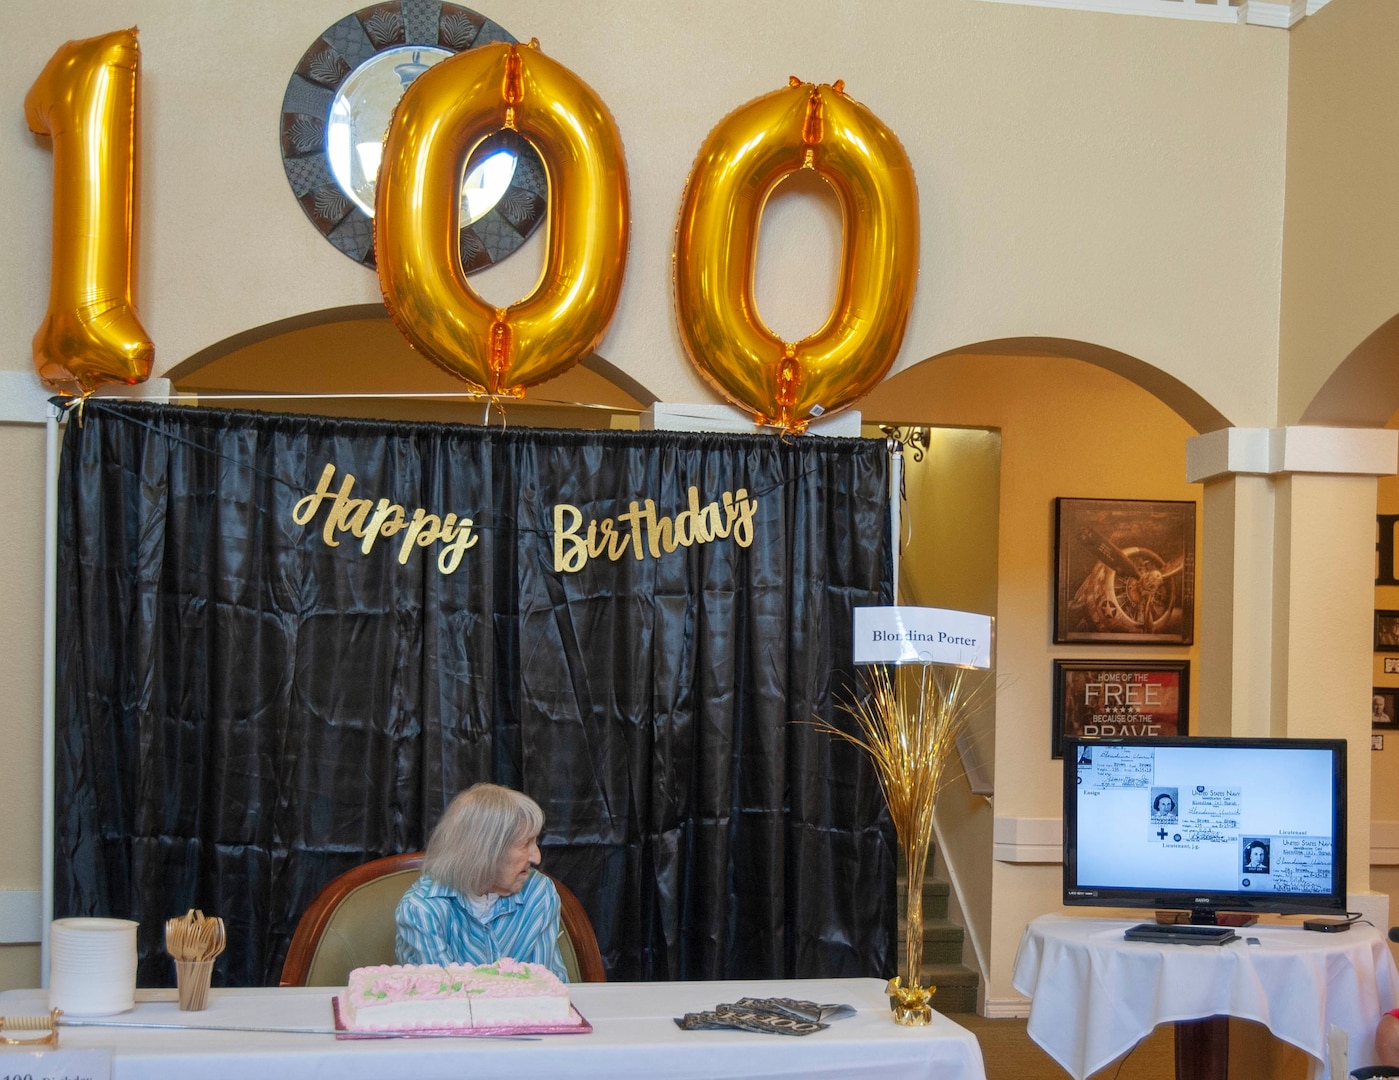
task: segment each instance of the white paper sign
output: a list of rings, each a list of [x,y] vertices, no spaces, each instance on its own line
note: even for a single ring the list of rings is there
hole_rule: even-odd
[[[854,608],[854,662],[858,664],[875,663],[908,663],[927,662],[990,669],[994,619],[984,614],[929,607],[885,606]]]
[[[14,1048],[0,1049],[0,1076],[8,1080],[111,1080],[112,1049],[81,1049],[66,1050],[61,1048],[30,1051]]]

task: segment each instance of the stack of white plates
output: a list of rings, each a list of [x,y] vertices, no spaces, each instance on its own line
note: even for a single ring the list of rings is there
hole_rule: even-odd
[[[136,935],[137,923],[130,920],[103,918],[66,918],[52,921],[50,937],[49,1003],[51,1008],[58,1008],[73,1016],[98,1016],[114,1014],[133,1008],[137,965]]]

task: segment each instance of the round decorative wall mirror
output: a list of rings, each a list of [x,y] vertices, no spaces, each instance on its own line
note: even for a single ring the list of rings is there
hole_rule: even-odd
[[[491,20],[467,8],[434,0],[394,0],[360,9],[331,26],[305,51],[287,86],[282,106],[281,149],[285,172],[296,199],[314,226],[339,250],[359,263],[374,267],[373,225],[375,186],[384,138],[395,107],[407,87],[429,67],[465,49],[495,41],[514,42],[513,36]],[[544,219],[547,203],[547,181],[543,163],[528,141],[504,129],[478,145],[464,165],[461,195],[459,249],[464,271],[469,274],[501,260],[520,247]]]

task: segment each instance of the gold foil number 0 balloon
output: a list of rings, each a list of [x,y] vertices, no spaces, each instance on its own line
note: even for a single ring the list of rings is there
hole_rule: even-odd
[[[105,382],[138,383],[149,377],[155,348],[139,321],[131,295],[135,272],[136,126],[139,50],[136,30],[129,29],[64,44],[52,57],[27,94],[24,105],[29,129],[52,137],[54,153],[52,263],[48,311],[32,342],[34,361],[39,377],[63,392],[89,392]]]
[[[916,284],[919,246],[917,192],[911,164],[894,134],[872,112],[843,94],[843,85],[809,85],[793,78],[788,87],[752,101],[723,119],[702,146],[687,183],[677,230],[675,264],[677,310],[682,338],[693,363],[732,402],[754,413],[758,421],[800,433],[813,419],[845,408],[872,389],[888,371],[902,341]],[[760,321],[754,300],[754,266],[761,214],[767,198],[782,179],[801,168],[812,168],[835,189],[843,218],[843,250],[836,303],[823,327],[793,344],[782,341]]]
[[[625,264],[628,230],[628,196],[623,149],[616,125],[602,101],[570,71],[541,53],[534,42],[528,47],[498,43],[477,47],[440,62],[417,78],[399,101],[386,139],[376,192],[375,257],[386,305],[399,330],[420,351],[447,370],[494,393],[522,394],[524,388],[561,373],[595,349],[615,311]],[[506,308],[491,307],[474,292],[461,270],[457,253],[458,194],[464,162],[476,144],[502,127],[515,129],[539,151],[548,175],[547,251],[542,279],[528,297]]]

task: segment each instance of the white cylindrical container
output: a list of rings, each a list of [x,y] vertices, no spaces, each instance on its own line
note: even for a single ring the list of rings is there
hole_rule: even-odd
[[[78,917],[53,920],[50,931],[49,1007],[62,1009],[65,1014],[77,1017],[110,1015],[134,1008],[137,959],[136,938],[137,922],[123,919]]]

